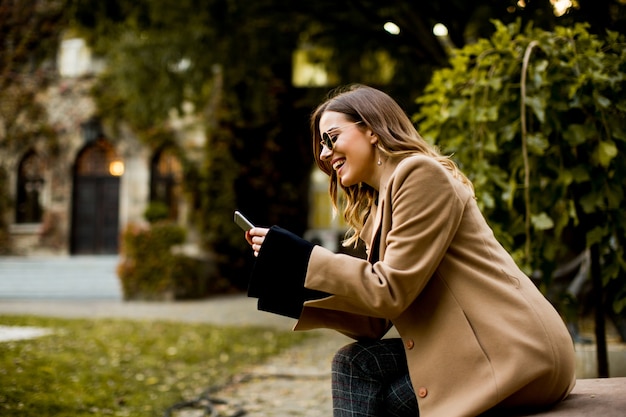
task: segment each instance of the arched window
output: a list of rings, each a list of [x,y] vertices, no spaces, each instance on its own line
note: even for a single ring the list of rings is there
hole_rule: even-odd
[[[92,144],[85,148],[79,156],[76,161],[75,171],[76,175],[83,177],[116,176],[120,175],[116,169],[117,166],[120,162],[116,155],[115,150],[109,142],[103,139],[99,139]]]
[[[43,210],[41,205],[40,198],[44,182],[43,175],[43,160],[33,151],[29,151],[22,159],[18,167],[16,209],[16,223],[41,223]]]
[[[150,201],[163,203],[169,210],[168,218],[174,220],[178,220],[178,209],[181,196],[182,166],[179,159],[171,147],[164,147],[156,153],[152,160],[151,165]]]

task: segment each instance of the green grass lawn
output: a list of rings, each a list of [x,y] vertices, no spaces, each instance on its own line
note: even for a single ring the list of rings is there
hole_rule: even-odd
[[[167,408],[180,401],[193,399],[210,387],[222,385],[237,372],[311,336],[305,333],[283,332],[269,329],[246,327],[218,327],[210,325],[154,321],[106,320],[76,320],[19,316],[0,316],[0,324],[42,327],[53,330],[53,334],[30,340],[0,342],[0,416],[74,417],[89,416],[162,416]]]

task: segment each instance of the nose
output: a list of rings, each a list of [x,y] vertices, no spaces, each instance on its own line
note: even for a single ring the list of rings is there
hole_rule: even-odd
[[[321,149],[320,155],[320,159],[323,161],[325,161],[329,160],[331,155],[332,155],[332,150],[328,149],[326,146],[322,146]]]

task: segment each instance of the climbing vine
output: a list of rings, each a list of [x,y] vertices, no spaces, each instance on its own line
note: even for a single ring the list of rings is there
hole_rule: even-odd
[[[614,311],[626,310],[626,259],[624,253],[626,233],[626,216],[623,211],[626,182],[626,42],[623,35],[608,31],[603,37],[590,33],[586,24],[555,28],[550,32],[517,23],[506,25],[494,20],[496,30],[491,37],[451,52],[449,66],[434,73],[431,81],[418,101],[421,107],[414,119],[422,135],[455,159],[474,182],[478,201],[496,234],[528,274],[543,277],[541,284],[545,289],[551,285],[550,278],[559,265],[592,247],[597,247],[603,285],[613,288],[609,294]]]

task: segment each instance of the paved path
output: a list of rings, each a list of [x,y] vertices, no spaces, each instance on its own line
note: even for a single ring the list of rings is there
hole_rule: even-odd
[[[159,302],[142,302],[114,300],[43,299],[0,299],[0,314],[29,314],[43,316],[70,318],[109,318],[154,319],[203,323],[211,323],[221,325],[247,325],[270,326],[285,330],[291,329],[295,320],[259,311],[256,308],[256,301],[242,294],[216,297],[200,301]]]
[[[77,256],[63,257],[43,257],[39,258],[19,257],[0,257],[0,300],[4,298],[19,299],[116,299],[121,300],[121,288],[115,272],[118,261],[118,256]]]

